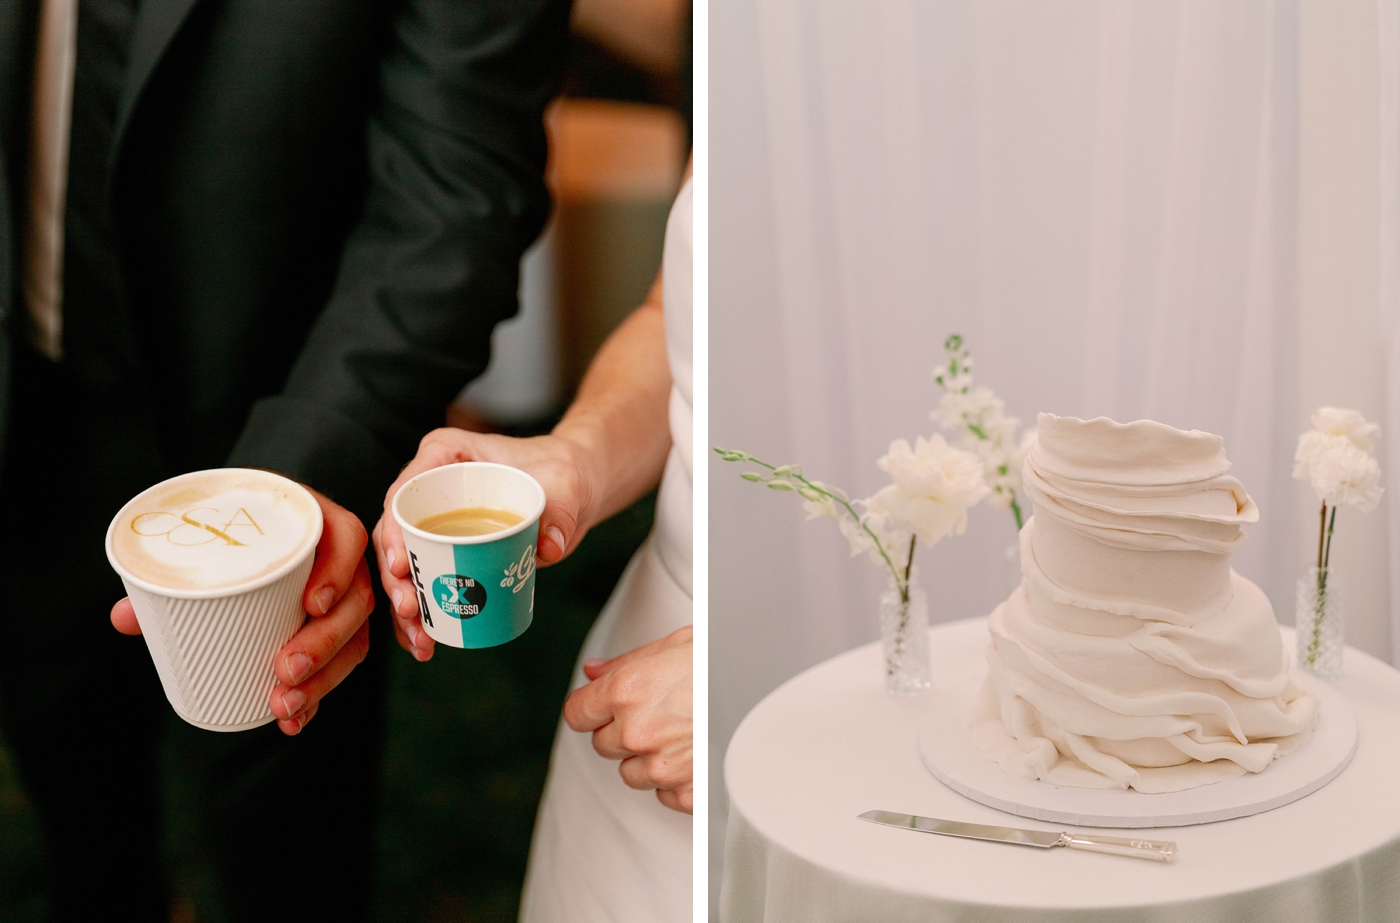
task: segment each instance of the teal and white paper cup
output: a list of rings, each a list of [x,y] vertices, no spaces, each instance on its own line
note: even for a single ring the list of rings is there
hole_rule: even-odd
[[[396,494],[391,505],[393,516],[401,528],[424,629],[436,642],[460,648],[483,648],[501,645],[521,635],[532,622],[539,519],[545,506],[545,491],[531,475],[506,465],[483,462],[463,462],[433,469],[411,479]],[[520,523],[485,535],[457,536],[434,533],[418,527],[427,517],[462,508],[483,508],[509,511],[522,517]]]

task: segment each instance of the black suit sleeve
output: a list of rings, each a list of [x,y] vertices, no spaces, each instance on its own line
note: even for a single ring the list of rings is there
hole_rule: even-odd
[[[441,425],[446,406],[464,384],[485,370],[493,326],[516,313],[520,256],[544,226],[550,204],[542,179],[547,152],[541,115],[557,89],[568,29],[569,0],[410,0],[393,21],[393,35],[380,72],[380,98],[368,125],[368,146],[371,181],[364,214],[347,242],[334,292],[280,394],[255,404],[229,464],[267,467],[308,483],[365,518],[376,515],[385,491],[426,430]]]

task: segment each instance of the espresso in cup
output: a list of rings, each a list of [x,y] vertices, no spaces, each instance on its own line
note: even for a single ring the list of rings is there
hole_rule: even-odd
[[[488,535],[522,523],[525,517],[512,511],[479,506],[475,507],[462,507],[429,516],[413,524],[418,528],[435,534],[449,536],[471,536]]]
[[[532,622],[538,525],[546,502],[542,486],[526,472],[502,464],[462,461],[418,474],[399,489],[391,503],[392,516],[401,528],[423,629],[437,642],[460,648],[481,648],[503,644],[521,635]]]

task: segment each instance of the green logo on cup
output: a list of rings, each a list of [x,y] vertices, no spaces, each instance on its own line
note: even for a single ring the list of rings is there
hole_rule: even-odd
[[[433,581],[432,588],[437,603],[441,610],[450,616],[461,619],[469,619],[481,613],[486,605],[487,595],[485,587],[478,581],[471,577],[454,574],[445,574],[438,577]]]

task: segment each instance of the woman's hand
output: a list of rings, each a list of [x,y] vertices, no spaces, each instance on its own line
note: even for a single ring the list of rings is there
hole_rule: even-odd
[[[591,682],[573,691],[564,705],[564,718],[573,731],[592,732],[594,749],[604,758],[622,760],[619,770],[624,782],[633,789],[654,790],[663,805],[679,812],[691,813],[693,804],[692,761],[693,738],[692,657],[692,628],[688,625],[666,637],[607,661],[585,661],[584,670]]]
[[[389,597],[396,637],[402,647],[420,661],[431,659],[435,643],[422,627],[416,594],[411,579],[401,531],[391,512],[392,501],[399,488],[414,476],[440,466],[467,461],[485,461],[509,465],[531,474],[543,487],[547,502],[540,519],[536,557],[540,567],[556,563],[576,547],[590,526],[595,523],[593,481],[585,451],[574,441],[555,435],[519,439],[443,427],[424,437],[417,454],[386,493],[383,515],[372,533],[382,582]]]

